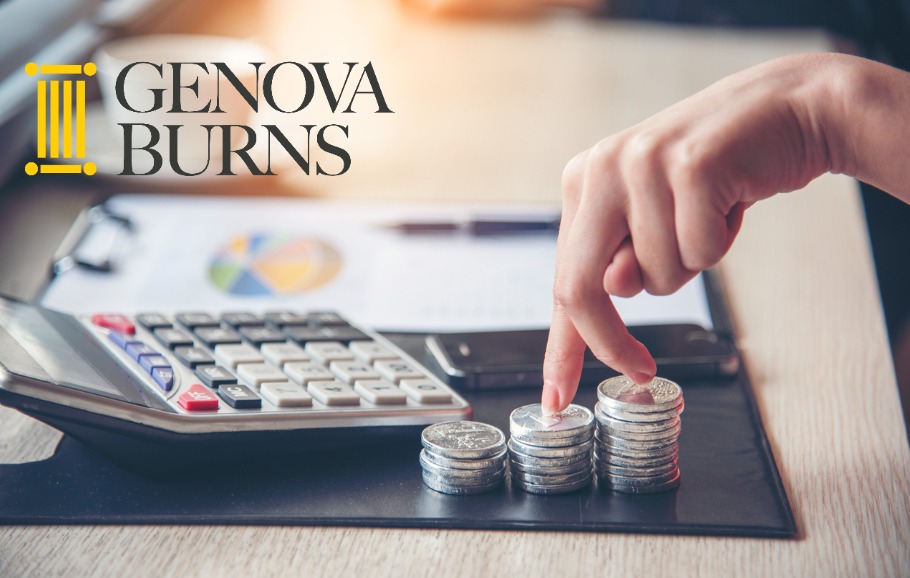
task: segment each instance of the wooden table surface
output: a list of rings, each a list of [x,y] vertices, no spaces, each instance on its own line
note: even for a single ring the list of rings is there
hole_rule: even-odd
[[[720,266],[748,371],[801,534],[793,540],[611,534],[288,527],[103,527],[49,526],[0,528],[0,576],[435,576],[737,576],[910,576],[910,458],[857,187],[848,179],[826,175],[798,193],[780,196],[750,209],[739,239]],[[554,201],[564,161],[606,134],[641,119],[726,74],[782,54],[827,48],[821,34],[723,32],[632,26],[562,17],[542,21],[445,24],[415,17],[379,0],[319,3],[265,2],[255,4],[231,2],[194,30],[260,37],[278,54],[300,61],[373,60],[396,115],[384,118],[361,116],[350,121],[357,129],[351,174],[336,178],[293,177],[288,180],[301,193],[338,197]],[[0,461],[10,464],[50,456],[60,434],[11,410],[0,410]],[[191,25],[174,14],[157,27],[177,31]]]

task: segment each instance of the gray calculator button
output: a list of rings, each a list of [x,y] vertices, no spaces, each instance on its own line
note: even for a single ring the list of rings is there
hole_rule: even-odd
[[[303,349],[295,344],[286,342],[284,343],[266,343],[261,346],[260,351],[264,359],[270,363],[278,367],[283,367],[285,363],[300,361],[309,361],[310,357],[305,353]]]
[[[349,348],[356,358],[366,363],[372,364],[374,361],[382,359],[396,359],[398,356],[383,345],[373,341],[354,341],[349,344]]]
[[[378,405],[388,405],[405,404],[407,399],[406,395],[397,387],[392,383],[385,380],[377,379],[373,380],[360,380],[355,383],[355,391],[361,395],[367,402]]]
[[[424,379],[403,379],[400,384],[401,390],[409,397],[416,402],[421,404],[436,403],[451,403],[452,399],[452,395],[446,389],[430,380]]]
[[[234,331],[230,329],[219,327],[200,327],[194,330],[194,334],[204,343],[210,348],[214,348],[216,345],[228,343],[241,343],[240,336]]]
[[[260,393],[263,398],[277,407],[306,407],[312,405],[312,397],[303,386],[295,384],[286,381],[284,382],[273,382],[263,383],[260,387]]]
[[[173,349],[179,346],[193,346],[193,339],[184,332],[178,329],[168,328],[159,328],[154,330],[154,335],[161,344],[170,349]]]
[[[220,364],[232,368],[236,368],[238,364],[245,363],[256,363],[262,361],[262,357],[255,348],[247,344],[219,344],[214,347],[215,360]]]
[[[416,369],[409,363],[400,359],[394,360],[380,360],[375,362],[374,367],[383,379],[397,383],[403,379],[414,378],[421,378],[425,377],[424,373]]]
[[[354,360],[353,354],[342,343],[335,341],[326,341],[324,342],[310,342],[306,344],[305,351],[314,359],[322,363],[339,360]]]
[[[182,313],[176,315],[175,318],[179,323],[191,329],[195,329],[201,327],[217,327],[221,324],[218,319],[211,315],[206,313]]]
[[[284,381],[286,378],[284,373],[278,368],[270,364],[264,363],[251,363],[237,365],[237,376],[240,381],[253,388],[257,388],[264,382]]]
[[[336,406],[359,405],[361,399],[358,393],[349,385],[336,381],[313,381],[307,384],[307,390],[316,400],[325,405],[330,406]]]
[[[311,362],[289,362],[284,367],[284,371],[289,379],[296,383],[304,385],[311,381],[318,380],[329,380],[334,379],[334,375],[325,367],[320,364]]]
[[[330,371],[341,381],[350,384],[358,380],[379,379],[379,374],[370,366],[360,362],[354,361],[334,361],[329,364]]]
[[[174,348],[174,353],[178,360],[189,368],[194,369],[200,365],[207,365],[215,363],[214,359],[204,350],[199,348],[193,347],[183,346]]]

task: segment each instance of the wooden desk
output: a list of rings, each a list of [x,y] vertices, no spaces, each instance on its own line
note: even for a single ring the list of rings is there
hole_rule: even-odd
[[[0,575],[201,576],[317,575],[446,576],[731,576],[822,576],[907,575],[910,570],[910,459],[858,195],[851,180],[824,176],[799,193],[779,197],[750,209],[741,236],[721,266],[745,359],[801,533],[797,541],[607,534],[282,527],[0,527]],[[301,191],[343,197],[400,197],[434,199],[556,200],[562,164],[576,151],[735,70],[785,53],[825,48],[823,36],[807,34],[753,34],[633,27],[569,19],[516,23],[445,24],[423,21],[374,0],[292,8],[291,3],[264,2],[259,11],[240,3],[214,17],[203,30],[265,35],[277,52],[299,60],[371,59],[382,72],[396,113],[394,121],[354,119],[360,137],[353,173],[337,180],[292,179]],[[54,431],[6,409],[0,415],[0,459],[9,462],[49,455],[58,436]],[[418,64],[435,61],[439,68],[420,67],[420,83],[410,76]],[[176,16],[166,27],[182,27]]]

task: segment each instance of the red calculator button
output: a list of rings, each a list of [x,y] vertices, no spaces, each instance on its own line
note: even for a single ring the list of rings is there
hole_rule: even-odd
[[[119,314],[97,314],[92,316],[92,321],[95,325],[129,335],[135,334],[135,324],[126,317]]]
[[[178,404],[188,411],[209,411],[218,409],[218,400],[216,396],[200,384],[193,384],[188,390],[179,396],[178,400]]]

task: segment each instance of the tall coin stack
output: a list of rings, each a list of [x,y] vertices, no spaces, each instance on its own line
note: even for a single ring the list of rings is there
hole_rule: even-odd
[[[493,426],[477,422],[461,421],[433,424],[422,431],[422,444],[424,448],[420,454],[420,463],[423,470],[423,482],[433,490],[448,494],[466,495],[484,493],[502,485],[506,472],[506,449],[505,436],[501,430]]]
[[[623,375],[603,381],[598,387],[597,393],[599,401],[595,406],[597,425],[594,456],[595,468],[601,483],[614,491],[639,494],[662,492],[678,487],[680,476],[678,465],[678,441],[681,431],[680,415],[684,406],[681,388],[674,382],[656,377],[648,384],[638,385]]]
[[[508,441],[512,484],[527,492],[538,494],[568,493],[589,486],[593,477],[591,458],[594,430],[594,417],[591,411],[581,406],[571,405],[565,410],[551,416],[543,416],[540,403],[516,408],[510,415],[510,440]]]

